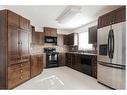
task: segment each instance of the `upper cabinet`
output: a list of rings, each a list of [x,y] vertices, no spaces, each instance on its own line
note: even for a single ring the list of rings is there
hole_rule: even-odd
[[[22,29],[26,29],[24,30],[30,29],[30,21],[24,18],[25,17],[20,17],[20,28]]]
[[[32,30],[31,28],[32,32],[32,43],[35,44],[44,44],[44,32],[39,32],[35,31],[35,27],[33,26],[31,26]]]
[[[103,15],[99,17],[98,22],[98,28],[100,28],[113,24],[119,23],[125,21],[126,17],[125,19],[126,13],[126,11],[125,6],[123,6],[115,10]]]
[[[44,30],[45,36],[50,36],[57,37],[57,29],[55,28],[44,27]]]
[[[19,27],[19,22],[20,24],[19,20],[20,16],[17,14],[11,11],[7,10],[8,18],[7,17],[8,21],[8,25],[10,26]]]
[[[89,33],[89,44],[96,44],[97,42],[97,26],[93,26],[88,29]]]
[[[64,45],[78,45],[78,34],[76,33],[71,33],[73,34],[65,35],[64,38]]]

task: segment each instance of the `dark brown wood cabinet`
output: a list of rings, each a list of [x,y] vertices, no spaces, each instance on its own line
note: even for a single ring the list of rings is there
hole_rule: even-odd
[[[21,29],[20,24],[20,18],[21,16],[15,13],[8,10],[1,10],[0,13],[0,89],[9,89],[13,88],[22,83],[30,78],[30,64],[29,55],[30,57],[29,50],[29,35],[30,29],[28,27],[23,29]],[[23,67],[25,68],[20,67],[21,64],[21,67],[24,63],[26,67],[27,68]],[[21,71],[20,70],[24,72],[20,74],[15,74]],[[20,78],[21,76],[21,80]]]
[[[89,44],[97,44],[97,26],[93,26],[88,29],[89,33]]]
[[[43,69],[43,56],[41,55],[32,55],[31,58],[31,77],[33,77],[41,73]]]
[[[8,88],[11,89],[15,87],[25,81],[29,79],[30,77],[30,63],[28,62],[24,62],[22,63],[13,65],[8,67]]]
[[[89,75],[93,77],[97,78],[97,56],[95,55],[89,55],[74,53],[66,53],[66,66],[70,67],[71,68],[81,72]]]
[[[25,18],[20,16],[20,28],[22,29],[26,29],[24,30],[30,29],[30,21],[29,20]]]
[[[31,26],[32,30],[31,28],[32,32],[32,44],[38,44],[43,45],[44,43],[44,32],[41,32],[35,31],[35,27],[33,26]]]
[[[64,35],[64,45],[73,45],[71,46],[75,45],[78,45],[78,34],[76,33],[70,33],[72,34]]]
[[[126,20],[126,10],[125,6],[123,6],[119,8],[108,13],[103,15],[98,18],[98,28],[101,28],[109,25],[118,23],[122,22]]]
[[[46,37],[47,36],[57,37],[57,29],[56,28],[44,27],[44,31]]]
[[[64,35],[63,37],[63,41],[64,45],[69,45],[69,39],[68,35]]]
[[[65,53],[59,53],[58,56],[58,60],[59,66],[65,66]]]
[[[11,11],[7,10],[6,13],[8,15],[6,20],[8,20],[8,25],[11,26],[18,27],[18,29],[20,25],[19,18],[20,20],[20,16],[17,14]]]

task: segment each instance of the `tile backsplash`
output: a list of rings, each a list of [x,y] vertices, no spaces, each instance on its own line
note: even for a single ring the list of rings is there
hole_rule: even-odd
[[[50,44],[41,45],[31,44],[30,51],[31,54],[42,54],[43,53],[43,49],[47,47],[51,47],[56,48],[56,51],[59,52],[64,53],[68,51],[69,51],[69,50],[68,46],[64,45],[65,46],[58,46]]]

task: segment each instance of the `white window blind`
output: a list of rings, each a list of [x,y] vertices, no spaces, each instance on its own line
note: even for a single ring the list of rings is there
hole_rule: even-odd
[[[79,50],[91,50],[92,48],[92,44],[89,44],[88,41],[89,39],[88,32],[81,32],[83,33],[79,33]]]

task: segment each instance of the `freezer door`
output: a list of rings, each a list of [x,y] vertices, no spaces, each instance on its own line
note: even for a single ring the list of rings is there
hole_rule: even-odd
[[[114,57],[116,58],[113,58],[112,62],[116,64],[118,64],[125,65],[126,63],[125,64],[126,52],[126,24],[127,23],[124,22],[120,23],[112,25],[112,27],[114,31],[114,40],[115,42],[114,53],[115,51],[114,56],[115,54],[118,55]]]
[[[118,68],[111,66],[107,66],[105,65],[107,64],[103,65],[105,63],[98,63],[97,77],[97,81],[98,81],[112,88],[117,89],[125,89],[125,69],[120,69],[118,66]]]

